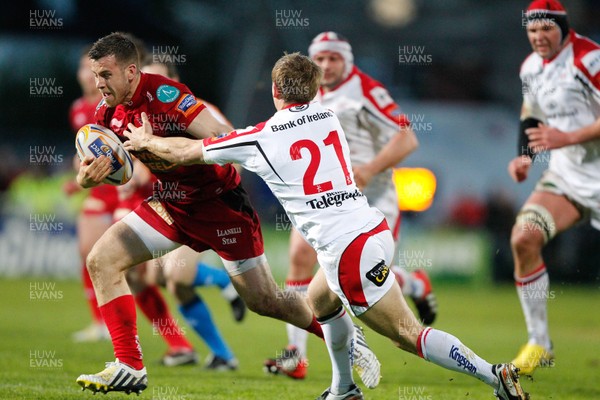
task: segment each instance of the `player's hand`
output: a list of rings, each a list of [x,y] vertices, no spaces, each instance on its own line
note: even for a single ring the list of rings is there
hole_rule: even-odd
[[[528,146],[536,153],[540,153],[547,150],[555,149],[570,145],[571,144],[569,135],[555,128],[539,123],[537,128],[528,128],[525,132],[528,136],[529,141]]]
[[[508,168],[508,172],[511,177],[515,182],[519,183],[527,179],[528,173],[532,163],[532,159],[530,157],[522,155],[524,156],[519,156],[510,161]]]
[[[150,122],[146,113],[142,112],[141,116],[142,120],[142,126],[137,127],[131,123],[128,124],[128,130],[125,130],[123,133],[129,140],[123,143],[124,148],[129,151],[138,151],[146,149],[148,143],[151,139],[153,135],[152,125]]]
[[[375,174],[367,164],[355,166],[353,168],[354,179],[358,189],[362,191],[370,182]]]
[[[97,158],[90,156],[86,156],[81,162],[77,177],[77,183],[84,188],[89,188],[100,185],[106,177],[112,172],[111,160],[107,157],[102,155]]]

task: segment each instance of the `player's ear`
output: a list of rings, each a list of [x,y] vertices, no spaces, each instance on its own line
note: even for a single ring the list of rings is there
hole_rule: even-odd
[[[272,95],[274,98],[279,99],[281,98],[281,94],[275,83],[276,82],[272,82]]]
[[[126,67],[126,71],[127,77],[129,81],[132,81],[139,70],[136,64],[132,63]]]

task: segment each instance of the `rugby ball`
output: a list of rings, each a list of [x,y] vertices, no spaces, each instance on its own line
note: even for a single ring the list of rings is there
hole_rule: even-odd
[[[106,127],[94,124],[86,124],[78,130],[76,137],[76,147],[79,158],[82,160],[87,156],[97,157],[104,155],[111,160],[112,172],[103,182],[114,185],[121,185],[126,183],[131,179],[133,172],[133,162],[129,153],[123,146],[116,134]]]

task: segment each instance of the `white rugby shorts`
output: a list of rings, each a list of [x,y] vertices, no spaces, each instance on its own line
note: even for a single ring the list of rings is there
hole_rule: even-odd
[[[318,261],[324,272],[329,287],[341,300],[346,307],[353,315],[358,316],[365,312],[382,298],[391,288],[395,281],[394,275],[390,268],[394,251],[394,241],[388,226],[385,220],[375,220],[369,224],[360,232],[354,232],[343,235],[317,251]]]

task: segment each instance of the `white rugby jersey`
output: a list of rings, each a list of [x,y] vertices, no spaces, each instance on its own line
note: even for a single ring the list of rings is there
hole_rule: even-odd
[[[356,188],[351,168],[348,145],[338,118],[329,110],[316,101],[311,103],[295,105],[279,111],[267,121],[246,129],[234,131],[226,136],[204,139],[203,155],[206,162],[221,164],[232,162],[238,163],[248,170],[257,173],[266,183],[285,209],[292,223],[315,249],[321,248],[342,235],[359,230],[364,227],[375,218],[384,218],[380,211],[369,206],[366,197]]]
[[[567,133],[591,124],[600,117],[600,46],[590,40],[571,31],[569,44],[552,60],[546,61],[533,52],[524,62],[521,68],[520,75],[523,85],[524,106],[529,109],[533,117],[543,120],[548,125]],[[563,177],[579,195],[588,198],[600,198],[600,139],[552,150],[548,169]]]
[[[333,90],[326,93],[320,90],[315,99],[321,102],[323,106],[332,110],[338,117],[346,135],[350,150],[350,158],[353,165],[361,165],[370,162],[401,128],[410,125],[407,117],[401,113],[399,108],[383,85],[358,69],[355,65],[348,77]],[[364,191],[368,198],[373,199],[384,196],[393,199],[397,206],[397,198],[392,179],[392,169],[387,169],[374,177]]]

